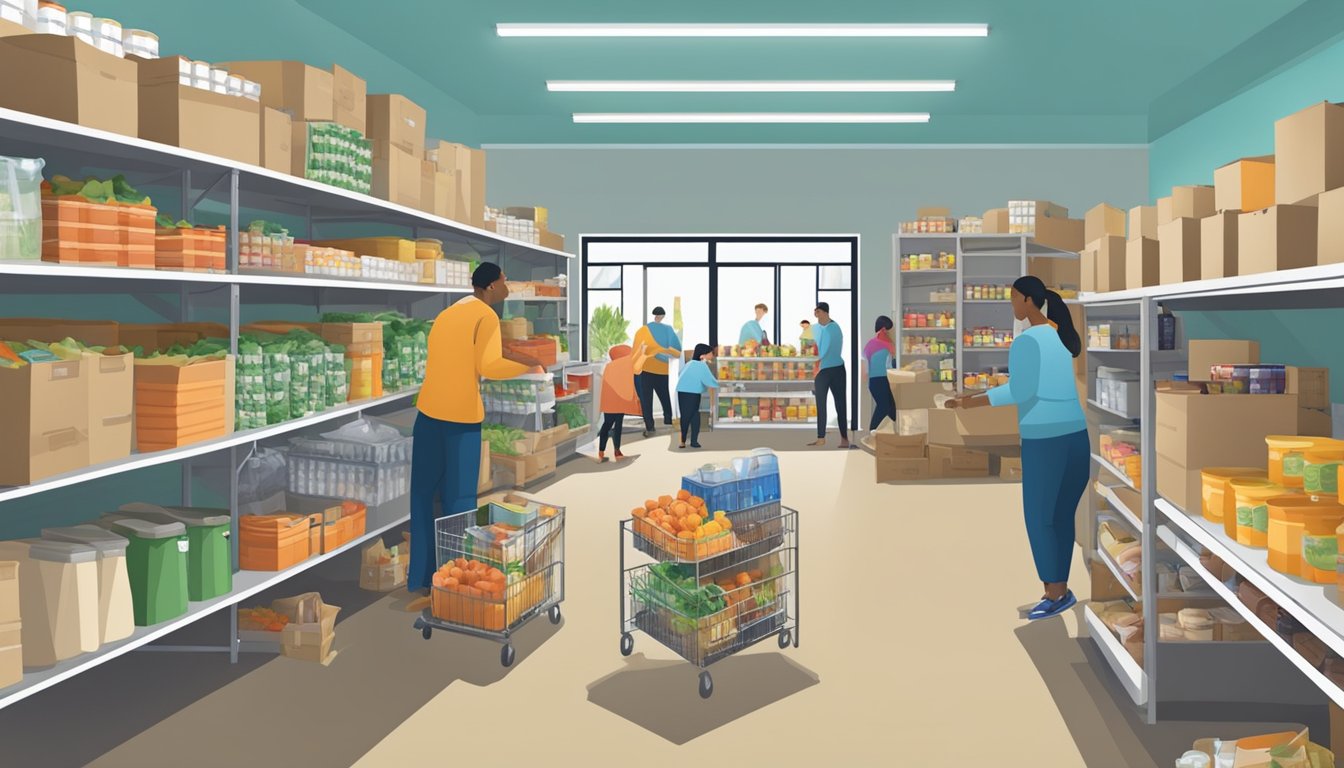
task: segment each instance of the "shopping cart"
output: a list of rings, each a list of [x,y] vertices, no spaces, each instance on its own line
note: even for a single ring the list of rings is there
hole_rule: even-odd
[[[799,642],[798,512],[773,501],[726,514],[732,525],[728,542],[676,539],[639,517],[620,522],[621,612],[620,653],[627,657],[634,651],[634,631],[641,631],[700,669],[699,692],[703,699],[713,694],[713,680],[707,667],[774,636],[781,650]],[[627,567],[626,556],[631,547],[654,561]]]
[[[435,520],[436,582],[431,588],[431,603],[413,623],[427,640],[435,630],[457,632],[502,643],[501,664],[509,668],[516,658],[510,637],[534,618],[545,613],[553,625],[561,622],[560,604],[564,598],[564,507],[528,502],[523,527],[504,539],[494,538],[492,526],[502,521],[492,518],[492,505]],[[444,578],[439,576],[450,562],[461,574]]]

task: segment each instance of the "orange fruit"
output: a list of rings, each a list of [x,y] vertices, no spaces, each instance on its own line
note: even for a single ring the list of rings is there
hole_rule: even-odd
[[[456,567],[464,569],[467,567],[468,562],[465,558],[459,557],[454,562]]]
[[[740,587],[746,586],[752,583],[752,577],[747,573],[739,573],[736,578],[736,585]]]
[[[660,524],[661,528],[668,533],[674,534],[677,532],[670,523],[665,521]]]
[[[705,500],[697,496],[692,496],[689,498],[689,502],[693,507],[700,508],[704,508],[705,504]]]
[[[692,513],[687,516],[686,521],[687,526],[693,530],[700,527],[703,523],[703,519],[697,515]]]
[[[678,533],[677,536],[680,539],[689,539],[693,540],[695,538],[692,532],[683,530]]]
[[[432,583],[433,587],[441,589],[446,586],[444,577],[439,573],[435,573],[432,577]]]
[[[632,517],[639,519],[643,519],[648,515],[648,511],[645,508],[641,507],[632,510]]]
[[[444,588],[452,589],[457,587],[460,583],[458,579],[450,576],[444,579]]]
[[[665,508],[670,508],[673,502],[673,498],[667,495],[659,496],[658,502],[658,506]]]
[[[646,510],[651,511],[655,510],[659,507],[659,503],[656,501],[651,499],[645,501],[645,506]]]
[[[448,575],[454,578],[461,580],[464,573],[464,569],[459,566],[454,566],[449,569]]]
[[[686,489],[682,489],[677,492],[677,499],[681,501],[687,501],[691,498],[691,494]]]

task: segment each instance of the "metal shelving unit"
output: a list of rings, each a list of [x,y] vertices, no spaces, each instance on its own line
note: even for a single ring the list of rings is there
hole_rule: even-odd
[[[710,400],[711,425],[713,429],[726,428],[794,429],[815,428],[816,418],[787,420],[753,421],[737,416],[730,420],[722,415],[723,410],[720,404],[725,400],[742,399],[747,401],[765,399],[805,400],[807,408],[815,404],[815,390],[811,387],[814,377],[810,369],[806,378],[754,379],[726,378],[719,374],[720,388]],[[813,365],[820,360],[814,356],[799,356],[795,357],[718,357],[715,362],[716,373],[722,373],[724,365],[767,365],[778,363],[786,366]]]

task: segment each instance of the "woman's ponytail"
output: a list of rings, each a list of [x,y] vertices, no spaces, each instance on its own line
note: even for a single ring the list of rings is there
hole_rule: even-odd
[[[1045,296],[1046,314],[1049,321],[1055,325],[1060,340],[1073,357],[1078,357],[1082,349],[1081,339],[1077,330],[1074,325],[1072,316],[1067,305],[1057,292],[1046,289]]]

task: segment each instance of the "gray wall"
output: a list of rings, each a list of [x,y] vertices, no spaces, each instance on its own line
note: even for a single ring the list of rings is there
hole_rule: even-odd
[[[891,235],[901,220],[913,217],[916,208],[929,205],[951,206],[957,215],[978,215],[1011,199],[1047,199],[1069,207],[1075,217],[1102,200],[1127,208],[1147,201],[1147,148],[1069,147],[873,147],[837,148],[815,147],[622,147],[600,148],[488,146],[488,198],[492,206],[543,205],[550,209],[551,228],[567,237],[567,250],[577,251],[579,234],[859,234],[861,238],[860,298],[865,326],[878,314],[893,312]]]

